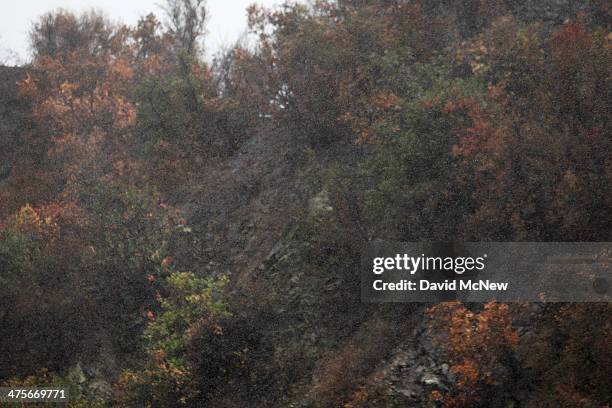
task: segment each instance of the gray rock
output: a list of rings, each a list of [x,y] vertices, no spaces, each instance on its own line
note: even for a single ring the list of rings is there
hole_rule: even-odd
[[[310,199],[309,204],[309,209],[312,215],[319,215],[333,211],[333,207],[331,205],[328,192],[326,190],[322,190],[322,191],[312,198]]]
[[[423,392],[422,388],[417,389],[412,387],[410,388],[402,388],[397,390],[398,393],[403,396],[411,399],[415,399]]]
[[[421,378],[421,383],[432,386],[440,387],[444,386],[443,385],[441,381],[440,378],[439,378],[433,374],[429,373],[425,373]]]

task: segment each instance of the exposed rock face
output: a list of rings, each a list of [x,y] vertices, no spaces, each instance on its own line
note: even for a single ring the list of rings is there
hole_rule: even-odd
[[[395,349],[383,369],[384,377],[382,384],[379,384],[394,403],[407,407],[417,407],[436,406],[429,399],[430,393],[436,390],[444,392],[452,388],[456,379],[454,374],[450,372],[449,367],[439,349],[434,346],[426,328],[426,320],[422,314],[419,319],[411,336]]]
[[[450,367],[448,357],[440,346],[434,343],[428,328],[428,317],[423,313],[424,307],[412,315],[413,331],[391,354],[381,365],[381,382],[375,385],[397,407],[436,407],[440,404],[431,398],[433,392],[439,395],[452,394],[459,378]],[[524,406],[528,400],[529,378],[516,378],[511,361],[500,360],[493,370],[495,381],[493,398],[486,402],[487,406],[503,408],[510,406]],[[534,304],[516,307],[513,325],[520,337],[530,335],[536,326],[543,309],[543,304]]]
[[[281,237],[291,217],[310,197],[309,186],[304,183],[296,173],[299,169],[299,154],[287,133],[273,130],[259,133],[234,156],[222,163],[214,163],[202,174],[201,185],[206,187],[192,193],[182,207],[194,232],[190,235],[197,241],[191,248],[200,248],[202,253],[184,253],[184,261],[198,274],[232,271],[232,276],[241,277],[253,270],[264,260]]]

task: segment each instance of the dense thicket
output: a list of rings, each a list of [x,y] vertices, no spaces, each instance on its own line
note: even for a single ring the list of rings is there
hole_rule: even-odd
[[[606,1],[571,2],[502,0],[422,1],[317,1],[310,5],[288,3],[270,11],[253,5],[248,11],[253,47],[236,46],[208,65],[201,56],[206,11],[201,0],[167,1],[164,21],[150,13],[133,27],[112,24],[94,11],[80,16],[61,10],[44,15],[31,28],[33,59],[18,87],[18,117],[5,116],[24,125],[0,136],[0,195],[0,378],[7,384],[68,384],[80,398],[73,406],[230,407],[392,407],[407,404],[385,387],[385,359],[413,334],[410,317],[423,314],[422,306],[370,306],[360,303],[358,275],[361,247],[369,240],[447,241],[456,240],[609,241],[612,229],[611,56],[610,7]],[[478,307],[446,303],[428,309],[430,336],[447,340],[439,346],[456,380],[452,389],[435,389],[420,405],[468,407],[481,406],[604,406],[612,401],[611,321],[609,304],[545,306],[530,323],[528,336],[519,336],[513,323],[518,308],[495,304]],[[511,374],[495,376],[501,365]]]

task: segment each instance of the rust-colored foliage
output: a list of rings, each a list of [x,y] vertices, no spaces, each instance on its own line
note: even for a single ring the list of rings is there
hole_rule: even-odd
[[[534,27],[523,30],[510,18],[504,17],[494,22],[489,29],[462,50],[462,60],[470,63],[474,74],[489,80],[488,92],[477,99],[457,93],[445,102],[444,109],[457,140],[451,152],[462,163],[456,176],[462,188],[473,191],[472,199],[478,204],[476,210],[466,218],[467,233],[500,237],[510,231],[519,239],[564,239],[593,240],[598,231],[606,230],[605,221],[594,214],[612,207],[609,195],[604,193],[599,186],[610,182],[610,161],[605,157],[610,148],[610,139],[602,136],[609,130],[609,123],[602,119],[609,115],[609,102],[599,91],[609,79],[609,72],[602,68],[610,59],[611,47],[602,32],[592,32],[580,21],[568,23],[556,28],[547,40],[542,41]],[[502,227],[499,220],[508,220]]]
[[[457,376],[456,389],[454,393],[443,397],[444,405],[450,407],[464,407],[473,405],[480,402],[480,392],[483,386],[494,384],[496,379],[493,370],[498,362],[502,360],[517,346],[518,336],[512,325],[512,318],[508,305],[494,302],[485,304],[483,310],[479,312],[474,312],[457,302],[447,302],[434,306],[427,311],[430,318],[429,329],[437,345],[444,350],[451,364],[450,368]],[[437,394],[432,397],[439,400],[440,396]]]

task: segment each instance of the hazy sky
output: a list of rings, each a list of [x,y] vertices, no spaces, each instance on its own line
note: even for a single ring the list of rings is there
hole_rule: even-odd
[[[119,20],[130,25],[135,23],[139,17],[153,11],[158,15],[162,14],[158,6],[164,0],[2,0],[0,7],[0,61],[11,60],[9,51],[15,52],[22,61],[29,58],[28,40],[27,35],[33,21],[42,14],[51,10],[62,8],[77,12],[95,8],[103,11],[113,20]],[[207,28],[209,33],[205,41],[208,57],[222,46],[232,43],[239,38],[246,28],[246,7],[254,2],[269,6],[280,3],[280,0],[208,0],[209,19]]]

